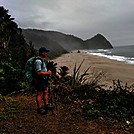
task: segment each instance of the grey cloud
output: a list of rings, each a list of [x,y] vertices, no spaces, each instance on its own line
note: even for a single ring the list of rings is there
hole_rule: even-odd
[[[2,0],[2,2],[1,2],[5,8],[9,9],[9,13],[13,16],[18,23],[20,27],[27,28],[33,28],[56,30],[70,34],[73,34],[82,38],[85,39],[89,38],[93,36],[98,33],[101,33],[113,43],[113,45],[128,44],[132,44],[134,41],[133,37],[134,33],[134,27],[133,29],[134,20],[133,16],[134,10],[133,5],[134,7],[134,1],[132,0],[111,0],[113,1],[107,0],[52,0],[17,0],[12,0],[12,2],[10,2],[6,0]]]

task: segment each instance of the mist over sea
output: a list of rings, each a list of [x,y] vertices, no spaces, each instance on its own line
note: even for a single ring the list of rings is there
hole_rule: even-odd
[[[105,57],[110,59],[119,61],[123,62],[127,64],[131,64],[134,65],[134,45],[132,46],[121,46],[115,47],[112,49],[102,49],[90,50],[86,50],[86,52],[92,55],[95,55]]]

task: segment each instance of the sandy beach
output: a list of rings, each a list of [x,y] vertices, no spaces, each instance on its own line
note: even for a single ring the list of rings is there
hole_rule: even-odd
[[[103,57],[95,56],[85,53],[87,52],[81,51],[79,52],[81,53],[77,53],[77,51],[74,51],[67,54],[65,54],[53,60],[53,61],[57,63],[57,69],[62,66],[67,66],[69,69],[69,73],[70,75],[73,74],[73,70],[76,63],[77,67],[78,67],[83,60],[85,60],[84,61],[80,69],[80,73],[82,74],[88,67],[90,67],[89,72],[90,76],[91,75],[94,73],[96,73],[103,72],[105,75],[106,76],[101,79],[101,82],[105,84],[110,85],[112,84],[112,80],[120,80],[124,86],[126,82],[130,85],[134,84],[134,65],[126,64],[125,63],[114,60],[110,60],[110,59]]]

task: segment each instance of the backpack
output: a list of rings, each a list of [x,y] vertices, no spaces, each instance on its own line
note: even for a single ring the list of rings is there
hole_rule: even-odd
[[[31,83],[33,81],[35,73],[34,64],[37,59],[41,60],[42,62],[42,67],[43,65],[43,60],[37,57],[30,57],[32,58],[28,59],[25,65],[25,75],[29,83],[30,82]]]

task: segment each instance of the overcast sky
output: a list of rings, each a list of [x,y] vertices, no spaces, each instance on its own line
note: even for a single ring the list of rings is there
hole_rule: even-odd
[[[132,45],[134,45],[134,0],[0,0],[0,5],[9,10],[9,13],[14,20],[17,23],[19,27],[24,28],[33,28],[45,30],[50,30],[62,32],[66,34],[69,34],[74,35],[83,39],[83,40],[88,39],[99,33],[103,35],[110,41],[113,46]]]

